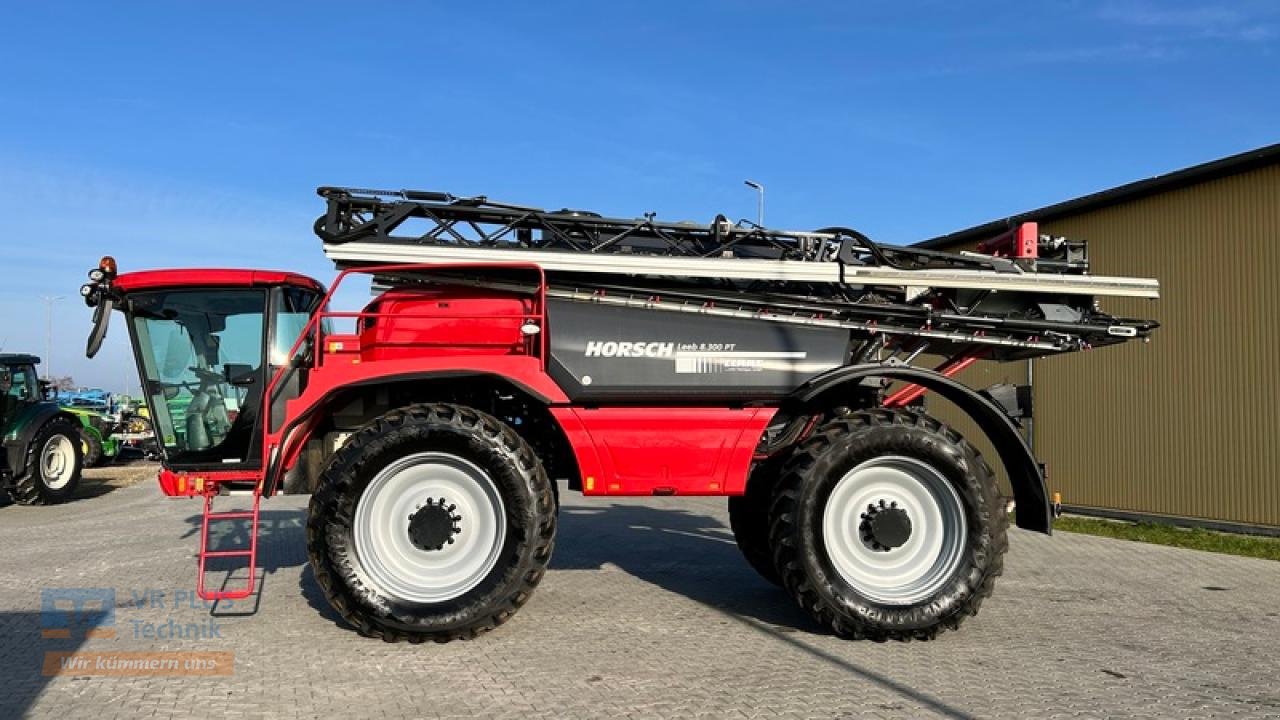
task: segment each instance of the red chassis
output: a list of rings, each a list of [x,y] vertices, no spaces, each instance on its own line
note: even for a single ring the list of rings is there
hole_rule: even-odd
[[[754,453],[776,407],[575,407],[546,371],[547,345],[546,333],[523,334],[522,326],[546,327],[545,280],[535,296],[521,300],[504,293],[385,292],[361,312],[317,311],[290,350],[293,357],[309,339],[314,341],[308,384],[302,394],[285,402],[282,417],[268,416],[261,455],[268,460],[260,469],[221,471],[162,470],[158,482],[167,496],[195,496],[216,493],[219,483],[253,481],[265,497],[278,490],[280,477],[294,467],[329,399],[353,385],[414,378],[488,375],[508,380],[548,403],[572,449],[582,478],[582,491],[588,495],[742,495]],[[172,270],[120,274],[112,285],[120,293],[191,286],[246,287],[289,285],[318,290],[321,284],[300,274],[256,270]],[[468,266],[385,265],[341,272],[320,306],[326,308],[343,281],[353,274],[462,270]],[[321,330],[326,319],[378,320],[357,334],[324,334]],[[268,383],[266,397],[274,397],[288,367],[280,367]],[[498,267],[542,273],[535,265],[483,265],[488,272]]]

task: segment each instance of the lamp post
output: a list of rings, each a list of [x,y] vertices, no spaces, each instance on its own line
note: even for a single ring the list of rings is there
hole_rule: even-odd
[[[46,357],[44,358],[45,376],[45,380],[52,381],[52,313],[53,303],[60,300],[65,299],[65,296],[42,296],[41,299],[46,305],[47,324],[46,347]]]
[[[764,217],[765,187],[761,184],[749,179],[744,181],[744,184],[756,190],[758,194],[758,204],[757,225],[763,228]]]

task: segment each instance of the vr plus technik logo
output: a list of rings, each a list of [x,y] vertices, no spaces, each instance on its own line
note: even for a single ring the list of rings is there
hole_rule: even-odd
[[[134,592],[131,601],[118,605],[116,589],[110,588],[46,588],[41,590],[40,628],[42,637],[54,648],[44,652],[42,675],[107,676],[224,676],[234,674],[234,654],[225,650],[178,651],[152,649],[155,641],[206,642],[222,639],[221,629],[214,618],[199,618],[188,611],[199,612],[206,608],[196,602],[194,592],[176,591],[171,594],[149,589],[141,593]],[[124,625],[126,633],[118,635],[118,611],[121,607],[143,617],[129,617]],[[91,648],[82,648],[89,640],[115,639],[105,647],[134,646],[141,649],[105,649],[96,643],[88,643]]]
[[[113,588],[46,588],[41,591],[41,609],[40,614],[41,636],[46,639],[116,638],[116,594]]]

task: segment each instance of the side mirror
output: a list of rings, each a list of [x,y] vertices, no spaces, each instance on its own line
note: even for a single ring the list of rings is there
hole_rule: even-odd
[[[93,328],[88,339],[86,347],[86,354],[87,358],[94,358],[107,334],[114,302],[109,295],[105,295],[93,311]]]
[[[49,380],[40,379],[38,381],[40,394],[43,400],[55,400],[58,394],[58,392]]]

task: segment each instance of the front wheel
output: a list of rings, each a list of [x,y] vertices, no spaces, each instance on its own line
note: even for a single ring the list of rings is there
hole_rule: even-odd
[[[784,471],[770,509],[770,540],[783,584],[812,616],[842,636],[878,640],[931,639],[941,631],[956,628],[966,616],[975,614],[1003,568],[1007,522],[992,473],[975,449],[949,428],[921,412],[868,410],[827,422],[793,454]]]
[[[60,503],[72,498],[77,490],[81,477],[83,459],[79,429],[70,421],[62,417],[55,417],[47,422],[35,435],[28,448],[24,475],[19,478],[10,493],[15,502],[28,505],[40,505]]]
[[[102,462],[104,453],[103,443],[95,433],[82,428],[80,432],[83,463],[85,467],[96,467]]]
[[[491,416],[460,405],[432,404],[411,406],[379,417],[352,436],[327,464],[310,504],[307,528],[309,555],[317,580],[332,606],[361,633],[391,642],[471,638],[506,621],[525,603],[543,576],[552,551],[555,529],[555,508],[551,484],[529,446],[507,426]]]

